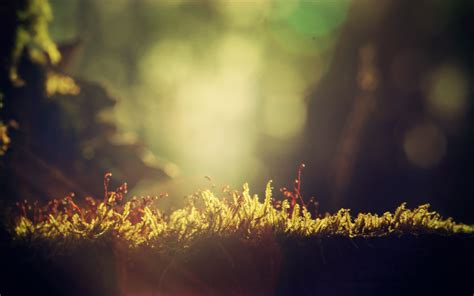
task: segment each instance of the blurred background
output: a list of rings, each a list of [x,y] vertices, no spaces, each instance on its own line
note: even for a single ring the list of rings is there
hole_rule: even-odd
[[[303,196],[317,198],[321,211],[334,211],[341,207],[350,208],[354,211],[388,211],[405,201],[411,206],[428,203],[445,216],[452,216],[467,223],[474,223],[473,153],[474,149],[473,99],[474,47],[473,1],[344,0],[209,0],[205,1],[101,0],[50,0],[53,18],[49,26],[50,34],[61,50],[63,71],[86,85],[81,86],[81,96],[88,104],[60,103],[60,114],[66,114],[74,126],[87,126],[88,114],[114,125],[113,133],[107,133],[110,149],[96,141],[80,141],[75,158],[87,160],[83,170],[101,175],[94,164],[108,157],[120,160],[103,163],[120,181],[131,181],[132,194],[150,194],[168,192],[175,200],[200,188],[230,186],[237,189],[247,180],[254,191],[262,193],[266,182],[272,178],[275,187],[291,186],[300,162],[307,164],[303,174]],[[97,83],[114,102],[96,114],[97,91],[89,91],[86,81]],[[139,166],[115,148],[124,145],[137,147]],[[59,138],[51,131],[44,141],[49,143]],[[156,174],[144,174],[145,167],[160,172]],[[55,195],[67,194],[70,187],[61,191],[56,188]],[[60,120],[49,125],[60,125],[70,121]],[[92,186],[85,181],[79,187]]]

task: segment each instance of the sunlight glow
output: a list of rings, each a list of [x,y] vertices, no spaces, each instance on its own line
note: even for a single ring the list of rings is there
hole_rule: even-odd
[[[161,29],[150,44],[143,45],[143,53],[138,61],[137,78],[133,85],[127,89],[127,96],[134,99],[121,101],[116,110],[116,119],[124,132],[133,131],[149,145],[151,151],[166,160],[177,164],[182,177],[199,174],[218,176],[230,183],[239,184],[255,172],[257,167],[265,171],[265,166],[258,155],[257,145],[264,135],[278,141],[288,141],[300,134],[306,124],[307,96],[328,67],[339,26],[345,17],[349,1],[339,3],[268,0],[234,2],[216,0],[209,3],[211,7],[185,2],[175,5],[157,5],[157,11],[150,12],[148,21]],[[108,68],[111,76],[124,75],[117,69]],[[182,20],[176,27],[168,25],[176,19]],[[321,15],[324,11],[330,13],[331,19]],[[188,13],[191,7],[201,13]],[[97,67],[105,68],[99,61]],[[135,116],[129,115],[133,108]]]

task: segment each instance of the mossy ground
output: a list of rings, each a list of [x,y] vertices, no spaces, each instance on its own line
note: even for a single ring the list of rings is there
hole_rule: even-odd
[[[108,175],[105,180],[105,194],[103,199],[87,199],[83,207],[70,196],[62,200],[53,200],[46,206],[24,203],[19,204],[20,212],[12,229],[13,243],[4,246],[3,254],[9,254],[4,260],[10,271],[6,278],[22,276],[39,285],[48,293],[79,295],[218,295],[225,294],[248,295],[341,294],[352,295],[383,294],[388,295],[437,293],[444,290],[465,292],[469,290],[468,275],[474,271],[472,226],[456,223],[450,218],[444,219],[425,204],[410,211],[404,203],[392,213],[376,214],[360,214],[353,218],[348,210],[342,209],[335,214],[318,215],[311,213],[303,203],[297,185],[293,192],[283,191],[288,198],[279,203],[273,198],[271,183],[267,185],[265,199],[251,194],[246,184],[242,192],[226,190],[221,198],[207,189],[190,196],[188,206],[169,213],[163,213],[156,207],[155,198],[147,197],[125,201],[126,185],[108,192]]]
[[[354,219],[348,209],[342,209],[334,214],[317,215],[309,211],[300,194],[300,177],[295,182],[294,191],[282,190],[287,199],[276,201],[272,195],[273,188],[270,181],[267,185],[263,201],[256,195],[251,195],[248,185],[244,184],[242,192],[226,190],[224,197],[218,197],[209,190],[200,191],[190,196],[187,206],[167,214],[160,211],[154,202],[158,198],[145,197],[124,201],[127,189],[126,183],[113,191],[108,191],[109,174],[104,177],[105,192],[103,200],[90,198],[86,198],[86,205],[81,207],[69,196],[61,200],[53,200],[43,207],[36,203],[32,206],[25,202],[17,205],[22,211],[13,224],[15,238],[31,240],[46,240],[58,245],[71,244],[85,240],[99,241],[106,240],[129,248],[146,247],[159,250],[167,250],[172,246],[182,249],[190,247],[196,240],[208,237],[231,237],[256,241],[267,236],[286,236],[298,238],[339,236],[348,237],[373,237],[394,234],[426,234],[430,233],[443,234],[474,233],[474,226],[455,223],[452,218],[444,219],[436,212],[430,211],[428,203],[409,210],[404,202],[393,213],[387,212],[382,215],[367,213],[359,213]]]

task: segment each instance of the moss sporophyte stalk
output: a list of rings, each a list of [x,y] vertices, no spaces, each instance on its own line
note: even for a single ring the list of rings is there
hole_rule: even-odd
[[[336,213],[322,216],[311,213],[303,202],[300,192],[300,167],[299,175],[295,182],[294,193],[285,188],[281,190],[287,199],[277,203],[273,195],[272,181],[268,182],[263,200],[255,194],[251,194],[248,184],[244,184],[242,191],[225,191],[222,199],[209,190],[202,190],[189,197],[187,205],[168,214],[159,210],[154,202],[161,197],[134,197],[126,202],[127,184],[123,184],[114,191],[109,191],[108,184],[111,173],[104,176],[104,199],[86,197],[82,206],[78,205],[72,195],[52,200],[45,205],[40,205],[36,202],[32,204],[25,201],[17,204],[20,211],[14,223],[14,234],[17,239],[40,240],[50,240],[60,245],[77,241],[96,241],[111,239],[130,248],[144,247],[163,248],[170,244],[187,247],[196,239],[209,236],[226,237],[236,236],[244,239],[255,240],[269,233],[276,235],[295,237],[328,237],[332,236],[353,237],[367,237],[384,236],[392,234],[419,234],[428,233],[443,234],[474,233],[474,226],[457,223],[451,218],[444,219],[437,212],[429,210],[429,204],[421,205],[413,209],[407,208],[406,203],[402,203],[394,212],[386,212],[381,215],[369,213],[360,213],[353,218],[349,209],[341,209]]]

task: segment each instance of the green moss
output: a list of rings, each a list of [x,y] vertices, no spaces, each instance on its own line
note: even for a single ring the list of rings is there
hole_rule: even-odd
[[[382,215],[367,213],[360,213],[354,218],[348,209],[341,209],[337,213],[316,217],[310,213],[305,205],[291,203],[286,199],[278,205],[272,194],[271,182],[268,182],[263,201],[256,195],[251,195],[247,183],[241,191],[226,192],[224,197],[220,198],[209,190],[200,191],[189,197],[187,206],[167,214],[160,211],[154,204],[154,198],[149,197],[137,198],[122,203],[126,190],[125,184],[114,192],[106,192],[106,199],[100,200],[88,198],[86,207],[79,207],[70,196],[62,200],[54,200],[44,207],[35,206],[31,207],[27,203],[19,205],[23,212],[16,221],[14,232],[17,238],[26,238],[30,240],[50,241],[58,245],[79,241],[92,241],[111,240],[130,248],[146,246],[151,248],[164,249],[174,246],[185,248],[198,239],[209,237],[234,237],[246,240],[258,240],[269,235],[300,238],[337,236],[344,237],[373,237],[394,234],[421,234],[428,233],[443,234],[474,233],[474,226],[455,223],[452,218],[444,219],[436,212],[430,211],[428,203],[409,210],[404,202],[393,213],[387,212]]]

